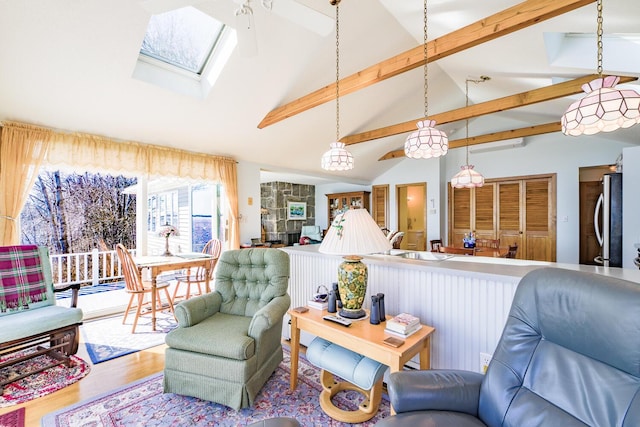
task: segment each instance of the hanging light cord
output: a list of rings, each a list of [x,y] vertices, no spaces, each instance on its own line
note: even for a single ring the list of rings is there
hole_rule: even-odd
[[[465,84],[465,92],[466,100],[465,107],[469,107],[469,81],[478,84],[490,80],[490,77],[482,75],[479,79],[466,79]],[[469,165],[469,119],[467,118],[465,123],[466,137],[466,164]]]
[[[600,78],[602,77],[603,69],[602,62],[603,64],[603,43],[602,39],[603,35],[603,9],[602,0],[597,0],[597,10],[598,14],[597,21],[597,72]]]
[[[428,77],[427,44],[427,34],[428,30],[427,17],[427,0],[424,1],[423,20],[424,25],[423,28],[423,35],[424,33],[423,44],[424,66],[423,68],[424,78],[424,118],[426,119],[428,115]]]
[[[336,4],[336,141],[339,141],[340,127],[339,121],[340,119],[339,93],[339,1]]]

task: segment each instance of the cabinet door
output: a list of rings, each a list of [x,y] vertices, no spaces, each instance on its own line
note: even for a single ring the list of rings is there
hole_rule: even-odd
[[[552,215],[555,197],[553,197],[550,179],[535,179],[524,181],[524,193],[525,197],[524,216],[524,238],[526,259],[544,261],[555,261],[555,217]]]
[[[388,225],[389,185],[376,185],[372,187],[372,216],[377,225],[383,228],[389,228]]]
[[[511,181],[501,182],[497,184],[498,206],[498,237],[500,240],[500,246],[507,246],[517,244],[518,248],[517,258],[526,259],[523,242],[523,235],[521,203],[522,199],[522,181]]]

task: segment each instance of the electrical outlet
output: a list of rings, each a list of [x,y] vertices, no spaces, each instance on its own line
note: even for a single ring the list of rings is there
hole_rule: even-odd
[[[480,373],[485,374],[487,370],[492,357],[492,355],[485,353],[480,352]]]

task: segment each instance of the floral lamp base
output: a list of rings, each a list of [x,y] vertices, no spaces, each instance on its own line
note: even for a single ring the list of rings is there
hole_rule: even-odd
[[[365,264],[361,262],[362,257],[356,256],[345,256],[343,261],[338,268],[338,288],[343,307],[339,310],[339,315],[346,318],[357,319],[365,317],[367,313],[362,309],[367,289],[367,268]]]

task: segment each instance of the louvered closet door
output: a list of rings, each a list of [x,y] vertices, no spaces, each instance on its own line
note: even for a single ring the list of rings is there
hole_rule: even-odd
[[[552,193],[551,183],[549,179],[535,179],[524,181],[525,206],[524,213],[524,231],[525,251],[527,259],[543,261],[555,261],[556,256],[555,251],[555,216],[552,214],[555,198]]]
[[[496,187],[495,183],[486,183],[482,187],[476,188],[474,192],[474,220],[473,229],[475,232],[477,238],[492,239],[497,239],[496,233],[497,225],[495,205],[495,191]]]
[[[500,240],[500,246],[507,246],[517,244],[519,248],[517,254],[517,258],[526,259],[526,255],[524,251],[523,239],[524,235],[523,230],[523,213],[521,209],[522,191],[522,180],[516,181],[508,181],[497,183],[498,203],[497,209],[498,215],[498,237]]]
[[[449,225],[450,225],[448,246],[463,246],[463,239],[464,235],[472,230],[472,193],[470,189],[466,188],[460,189],[456,189],[449,187],[449,200],[453,202],[450,205],[450,218]]]

